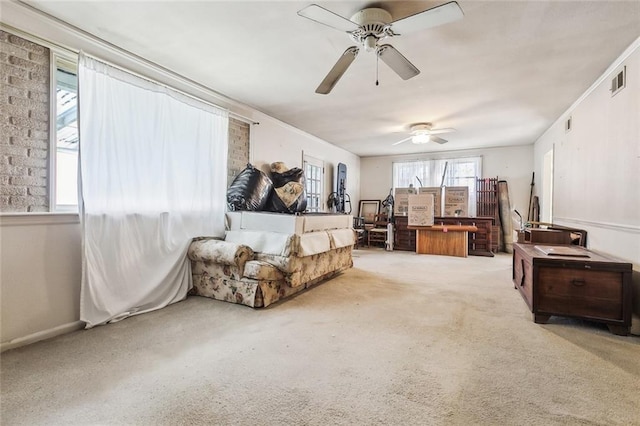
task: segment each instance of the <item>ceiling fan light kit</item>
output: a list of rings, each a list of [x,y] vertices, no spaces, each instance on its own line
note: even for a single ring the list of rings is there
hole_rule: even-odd
[[[389,28],[389,25],[392,21],[392,16],[386,10],[379,8],[368,8],[360,11],[353,15],[350,20],[358,25],[358,29],[349,33],[352,39],[356,42],[364,45],[366,51],[372,51],[376,49],[379,40],[387,36],[386,32]]]
[[[421,72],[406,58],[390,44],[378,44],[381,40],[410,32],[429,28],[455,21],[463,18],[463,13],[457,2],[452,1],[442,5],[422,11],[410,16],[393,21],[392,14],[381,8],[368,8],[361,10],[348,19],[320,6],[313,4],[298,11],[298,15],[316,22],[347,33],[350,37],[368,52],[375,51],[377,56],[398,75],[405,80],[415,77]],[[358,46],[352,46],[344,52],[315,91],[320,94],[328,94],[346,71],[359,52]]]
[[[412,143],[417,144],[422,144],[429,143],[430,141],[430,134],[420,133],[415,135],[411,138]]]
[[[452,128],[444,128],[436,129],[432,128],[432,123],[418,123],[411,126],[410,129],[412,136],[392,144],[393,145],[398,145],[405,142],[410,141],[415,144],[425,144],[431,142],[435,142],[439,144],[447,143],[448,141],[434,135],[445,133],[453,132],[456,130]]]
[[[412,143],[417,144],[423,144],[431,142],[431,134],[430,134],[432,126],[431,123],[419,123],[411,126],[411,131],[413,135],[411,138]]]

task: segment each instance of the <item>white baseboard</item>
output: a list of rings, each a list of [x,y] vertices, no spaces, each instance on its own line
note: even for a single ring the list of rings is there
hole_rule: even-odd
[[[84,328],[85,323],[81,321],[77,321],[65,324],[49,329],[41,331],[25,336],[13,339],[7,342],[0,343],[0,352],[16,348],[54,337]]]

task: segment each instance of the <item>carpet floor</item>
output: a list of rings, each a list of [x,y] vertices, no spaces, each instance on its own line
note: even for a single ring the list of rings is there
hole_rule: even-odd
[[[600,324],[555,317],[546,326],[533,323],[530,312],[511,282],[511,256],[457,258],[368,249],[354,250],[354,267],[333,279],[262,310],[194,296],[164,309],[115,323],[73,333],[2,353],[0,369],[1,425],[511,425],[640,425],[640,338],[615,336]]]

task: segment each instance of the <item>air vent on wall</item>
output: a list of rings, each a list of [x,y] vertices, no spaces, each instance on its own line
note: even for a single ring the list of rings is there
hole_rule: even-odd
[[[626,67],[627,66],[623,67],[621,71],[615,75],[616,76],[612,79],[611,88],[612,96],[616,95],[619,92],[626,86]]]

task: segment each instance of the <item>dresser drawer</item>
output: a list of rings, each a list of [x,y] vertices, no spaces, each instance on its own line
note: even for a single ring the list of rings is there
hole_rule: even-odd
[[[538,311],[590,318],[606,318],[612,320],[623,320],[623,297],[622,274],[617,272],[570,269],[549,268],[541,267],[538,272],[538,279],[536,289]]]
[[[609,300],[620,300],[622,296],[622,274],[614,271],[600,271],[573,269],[567,269],[540,267],[538,273],[538,280],[540,292],[546,294],[570,297],[595,298]]]

